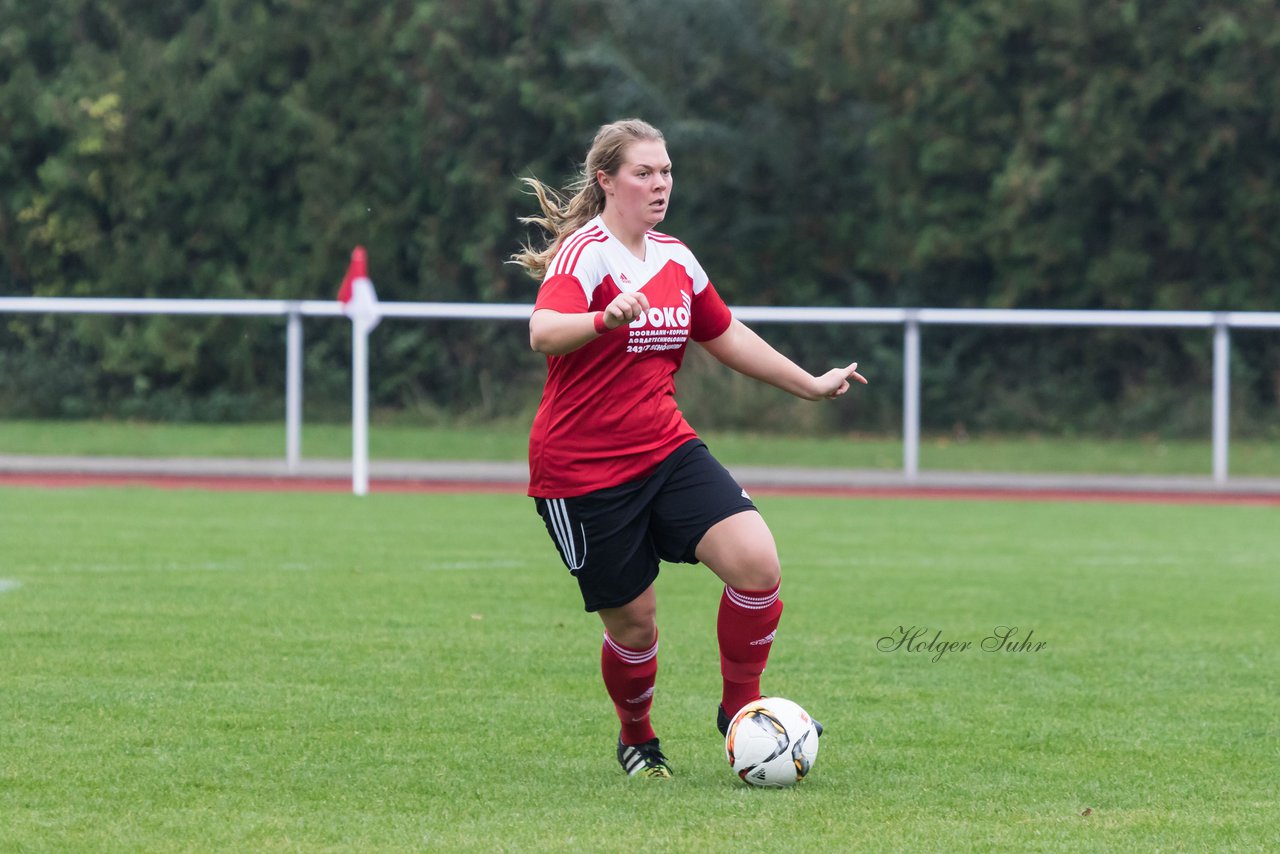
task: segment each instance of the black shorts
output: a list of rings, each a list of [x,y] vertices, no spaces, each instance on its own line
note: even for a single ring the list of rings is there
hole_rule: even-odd
[[[696,564],[695,550],[704,535],[714,524],[736,513],[756,509],[748,495],[699,439],[689,441],[675,450],[650,476],[576,497],[557,499],[535,498],[536,506],[568,570],[577,578],[587,612],[622,606],[636,598],[651,585],[659,573],[659,560]]]

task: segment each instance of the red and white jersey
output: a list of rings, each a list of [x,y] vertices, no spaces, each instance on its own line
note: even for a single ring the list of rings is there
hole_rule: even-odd
[[[547,271],[534,307],[572,314],[602,310],[621,292],[643,292],[651,307],[644,316],[600,336],[569,354],[548,357],[548,373],[542,400],[533,423],[530,440],[530,496],[565,499],[647,476],[679,445],[697,436],[676,405],[674,375],[680,367],[688,340],[708,341],[726,332],[733,318],[691,251],[677,239],[651,230],[645,237],[645,259],[637,259],[596,217],[563,241]]]

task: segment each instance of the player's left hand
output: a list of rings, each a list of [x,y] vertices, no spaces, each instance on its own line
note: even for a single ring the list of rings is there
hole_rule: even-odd
[[[850,387],[850,379],[866,385],[868,381],[857,371],[858,363],[854,362],[845,367],[833,369],[816,378],[817,384],[817,397],[830,399],[838,397],[846,393]]]

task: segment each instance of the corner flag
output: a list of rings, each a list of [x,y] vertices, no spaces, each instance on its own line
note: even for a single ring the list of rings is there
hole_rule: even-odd
[[[366,333],[372,331],[378,324],[381,318],[376,293],[372,283],[367,274],[367,258],[365,248],[358,245],[353,251],[351,260],[338,295],[339,301],[343,303],[343,311],[354,322],[361,325]]]
[[[362,496],[368,492],[368,340],[369,334],[380,322],[380,313],[376,294],[367,274],[367,261],[365,249],[358,245],[353,251],[350,263],[338,294],[344,312],[352,321],[352,437],[353,448],[352,471],[353,495]]]

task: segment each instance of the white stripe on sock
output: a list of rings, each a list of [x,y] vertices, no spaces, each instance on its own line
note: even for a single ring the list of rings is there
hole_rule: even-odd
[[[763,597],[750,597],[726,585],[725,592],[731,603],[748,610],[762,610],[768,608],[778,601],[780,593],[780,586],[771,593]]]
[[[645,663],[656,657],[659,645],[657,640],[649,649],[642,651],[630,650],[620,645],[610,637],[607,631],[603,635],[605,645],[612,651],[614,655],[627,664],[637,665]]]

